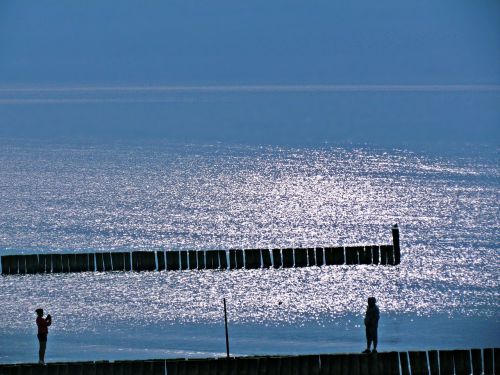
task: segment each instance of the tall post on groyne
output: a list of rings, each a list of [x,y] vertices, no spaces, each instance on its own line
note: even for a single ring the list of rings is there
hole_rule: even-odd
[[[393,244],[394,254],[394,264],[400,264],[400,257],[401,259],[400,250],[400,243],[399,228],[397,223],[395,223],[392,227]]]

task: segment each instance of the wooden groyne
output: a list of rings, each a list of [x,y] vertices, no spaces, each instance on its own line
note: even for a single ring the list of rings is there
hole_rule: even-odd
[[[352,246],[301,248],[247,249],[216,250],[148,251],[116,252],[74,253],[15,255],[5,255],[1,257],[2,275],[24,274],[81,272],[134,271],[163,271],[217,269],[226,270],[241,269],[311,267],[309,266],[370,264],[379,265],[395,265],[400,264],[399,228],[393,227],[393,244],[385,245]]]
[[[49,273],[122,271],[160,271],[216,269],[229,270],[237,269],[285,268],[331,265],[352,265],[359,264],[396,265],[400,263],[400,253],[395,253],[393,245],[371,245],[368,246],[267,249],[221,250],[159,251],[106,252],[59,254],[7,255],[1,257],[2,271],[3,275],[24,274]]]
[[[483,374],[487,375],[500,374],[500,349],[486,349],[442,350],[399,352],[383,352],[376,354],[328,354],[285,356],[242,357],[197,359],[165,359],[130,361],[113,361],[50,363],[46,365],[24,364],[0,365],[0,375],[145,375],[311,375],[411,375],[455,375]]]

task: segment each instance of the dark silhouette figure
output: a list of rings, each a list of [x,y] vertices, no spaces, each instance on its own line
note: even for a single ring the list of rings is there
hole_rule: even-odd
[[[43,309],[39,308],[35,310],[37,317],[36,322],[38,329],[38,333],[37,335],[39,343],[39,364],[45,364],[44,360],[46,348],[47,339],[48,331],[48,326],[50,326],[52,322],[50,313],[45,319],[43,316]]]
[[[362,353],[377,353],[377,336],[379,316],[379,310],[377,306],[375,297],[368,297],[368,304],[364,320],[364,322],[366,329],[367,348]],[[371,344],[373,341],[373,351],[370,351]]]

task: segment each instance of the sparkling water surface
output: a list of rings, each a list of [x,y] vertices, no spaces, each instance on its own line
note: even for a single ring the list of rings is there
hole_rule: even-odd
[[[400,266],[330,266],[305,268],[220,271],[130,272],[1,276],[0,333],[0,362],[27,361],[36,359],[34,308],[41,306],[55,318],[49,337],[48,360],[212,356],[224,353],[222,297],[227,299],[233,354],[308,353],[360,350],[365,346],[362,320],[367,296],[376,296],[381,310],[380,347],[386,349],[445,347],[498,346],[500,342],[498,229],[499,225],[499,157],[496,149],[475,146],[459,151],[418,152],[362,146],[286,147],[264,147],[218,144],[183,144],[163,142],[25,142],[3,139],[0,144],[0,254],[129,250],[214,249],[380,244],[391,243],[391,223],[401,224],[402,258]]]

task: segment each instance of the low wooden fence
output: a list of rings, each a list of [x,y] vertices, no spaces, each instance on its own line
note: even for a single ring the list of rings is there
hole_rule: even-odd
[[[214,269],[229,270],[236,269],[285,268],[331,265],[354,265],[358,264],[391,265],[399,265],[401,259],[399,229],[396,224],[392,229],[393,244],[383,245],[297,248],[250,249],[214,250],[154,251],[110,252],[54,254],[6,255],[0,257],[2,275],[48,273],[123,271],[161,271]]]
[[[221,269],[225,270],[239,269],[308,267],[308,266],[369,264],[382,265],[396,265],[400,263],[400,252],[395,250],[393,245],[373,245],[369,246],[266,249],[222,250],[155,251],[109,252],[59,254],[7,255],[1,257],[2,275],[22,274],[115,271],[141,271]]]
[[[285,375],[411,375],[439,375],[500,374],[500,349],[487,349],[393,352],[383,352],[376,354],[331,354],[288,356],[247,357],[203,359],[172,359],[162,360],[77,362],[59,363],[50,363],[46,365],[24,364],[0,365],[0,375],[142,375]]]

